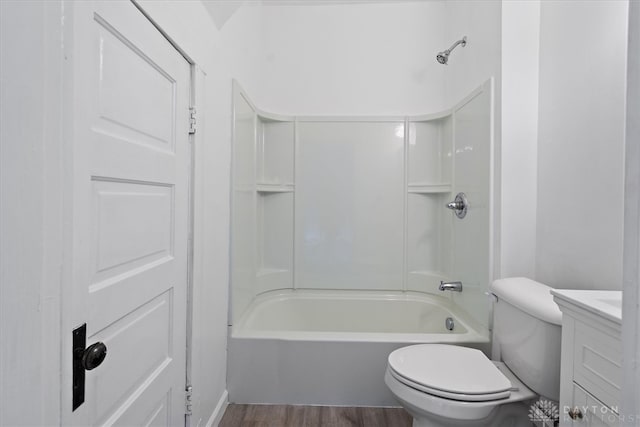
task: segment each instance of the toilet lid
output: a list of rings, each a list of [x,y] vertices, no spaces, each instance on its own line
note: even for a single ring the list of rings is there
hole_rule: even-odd
[[[493,400],[508,397],[512,386],[510,382],[486,356],[479,350],[459,346],[439,344],[423,344],[400,348],[389,355],[388,362],[397,379],[403,381],[398,376],[404,378],[406,384],[432,394],[451,399],[468,401]]]

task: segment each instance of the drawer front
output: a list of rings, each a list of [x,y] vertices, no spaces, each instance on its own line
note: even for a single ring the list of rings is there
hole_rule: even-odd
[[[620,340],[582,323],[576,321],[574,340],[574,360],[573,373],[574,381],[590,392],[594,397],[615,410],[619,404],[621,395],[622,374],[621,361],[622,348]]]
[[[570,426],[572,425],[590,427],[617,427],[620,423],[619,416],[606,405],[591,395],[578,385],[573,383],[573,394],[572,405],[568,408],[564,408],[560,415],[560,424],[564,426]],[[575,417],[571,418],[569,410],[572,410]]]

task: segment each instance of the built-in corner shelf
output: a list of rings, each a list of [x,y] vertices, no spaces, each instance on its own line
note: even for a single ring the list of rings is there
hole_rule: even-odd
[[[408,186],[408,193],[423,194],[430,194],[447,193],[451,192],[451,184],[439,184],[417,183],[409,183]]]
[[[294,192],[294,184],[284,184],[262,183],[256,183],[256,191],[259,193],[289,193]]]

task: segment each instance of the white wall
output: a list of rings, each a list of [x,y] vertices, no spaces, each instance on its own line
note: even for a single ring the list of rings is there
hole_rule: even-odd
[[[537,280],[558,288],[621,289],[622,277],[624,108],[627,37],[627,1],[542,1],[541,5],[539,109],[536,273]]]
[[[0,425],[51,425],[59,423],[60,399],[60,298],[62,253],[60,248],[62,224],[62,178],[61,157],[63,142],[61,131],[62,50],[60,21],[61,2],[19,2],[1,1],[0,6],[0,163]]]
[[[296,115],[362,115],[421,114],[438,111],[444,108],[444,89],[441,83],[445,69],[435,61],[435,53],[448,47],[444,39],[445,20],[443,20],[444,1],[412,2],[319,5],[317,1],[312,4],[269,5],[264,7],[264,53],[262,59],[264,70],[260,92],[255,92],[242,81],[243,86],[259,106],[267,111]]]
[[[437,65],[445,70],[444,82],[446,90],[445,99],[448,106],[454,105],[487,80],[493,76],[496,80],[496,99],[500,100],[501,52],[501,0],[476,1],[472,0],[457,0],[455,1],[446,1],[444,17],[439,18],[445,23],[445,41],[436,52],[447,48],[457,40],[466,35],[467,39],[466,47],[459,46],[450,54],[448,66]]]
[[[631,2],[629,12],[629,35],[627,81],[626,141],[625,158],[626,165],[625,178],[625,195],[623,289],[623,323],[622,332],[624,380],[622,394],[621,415],[640,414],[640,314],[637,309],[640,305],[640,2]],[[626,425],[634,425],[633,421],[628,419]]]
[[[537,195],[538,91],[540,15],[540,0],[529,0],[527,1],[505,1],[502,5],[502,127],[501,162],[502,172],[501,204],[501,256],[500,277],[535,277],[535,252]]]

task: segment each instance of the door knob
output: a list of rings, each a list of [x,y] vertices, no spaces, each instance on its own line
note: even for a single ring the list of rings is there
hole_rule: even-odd
[[[457,217],[461,219],[465,217],[468,209],[468,204],[465,193],[460,192],[455,197],[454,201],[447,203],[446,207],[454,211]]]
[[[102,342],[97,342],[87,347],[83,354],[82,359],[82,365],[85,370],[90,370],[94,369],[100,365],[104,360],[107,353],[107,349],[106,345]]]
[[[107,346],[102,342],[98,342],[86,347],[86,323],[74,329],[72,334],[72,410],[74,411],[85,402],[85,387],[86,371],[94,369],[100,365],[105,359],[107,352]]]

